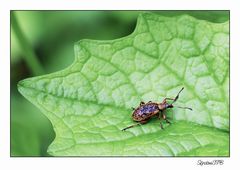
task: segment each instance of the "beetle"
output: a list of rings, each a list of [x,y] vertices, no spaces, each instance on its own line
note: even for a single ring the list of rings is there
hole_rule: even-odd
[[[139,106],[136,108],[131,108],[134,110],[132,114],[132,118],[135,122],[139,122],[123,129],[122,130],[122,131],[126,131],[125,130],[136,126],[139,125],[147,123],[153,116],[157,116],[160,121],[160,126],[162,130],[163,128],[163,124],[162,126],[161,118],[166,121],[166,123],[170,124],[171,123],[167,118],[165,112],[166,109],[175,107],[172,105],[178,100],[179,96],[179,94],[183,91],[184,87],[182,87],[180,91],[178,93],[175,98],[166,98],[160,103],[150,101],[147,103],[145,103],[141,101]],[[193,109],[188,107],[174,106],[179,108],[192,110]],[[171,100],[173,102],[169,103],[167,102],[167,100]]]

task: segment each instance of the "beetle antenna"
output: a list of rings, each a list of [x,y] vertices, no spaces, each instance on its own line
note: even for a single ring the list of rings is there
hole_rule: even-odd
[[[178,92],[177,96],[176,96],[171,104],[172,104],[177,101],[178,97],[179,99],[179,94],[183,91],[184,87],[183,86],[179,92]]]
[[[191,110],[192,112],[193,109],[189,107],[185,107],[177,106],[173,106],[175,107],[185,109]]]

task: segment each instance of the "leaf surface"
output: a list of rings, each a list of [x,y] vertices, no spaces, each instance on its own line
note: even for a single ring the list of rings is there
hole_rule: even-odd
[[[18,85],[19,91],[45,114],[53,124],[56,135],[54,142],[50,145],[48,152],[55,156],[138,156],[176,156],[180,155],[201,156],[211,155],[216,156],[225,156],[229,154],[228,148],[229,140],[229,23],[212,23],[185,15],[174,17],[165,17],[149,13],[144,13],[139,16],[135,31],[129,36],[110,41],[82,40],[75,44],[75,60],[71,66],[59,72],[23,80]],[[166,97],[174,97],[181,88],[185,87],[176,105],[193,107],[193,112],[177,108],[167,110],[167,115],[171,116],[172,125],[164,124],[165,130],[160,129],[158,120],[154,119],[147,124],[130,129],[124,132],[120,130],[134,123],[131,118],[131,107],[137,107],[140,101],[161,101]],[[222,152],[218,152],[220,148],[224,148]]]

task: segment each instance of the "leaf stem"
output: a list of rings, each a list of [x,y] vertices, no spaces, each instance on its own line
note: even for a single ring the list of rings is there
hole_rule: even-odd
[[[19,44],[23,52],[24,60],[26,61],[27,65],[33,74],[34,75],[40,75],[44,74],[44,70],[38,59],[38,58],[35,53],[31,45],[28,41],[26,37],[20,27],[17,19],[16,16],[15,12],[12,12],[11,15],[11,23],[12,27],[16,34],[16,36],[19,42]]]

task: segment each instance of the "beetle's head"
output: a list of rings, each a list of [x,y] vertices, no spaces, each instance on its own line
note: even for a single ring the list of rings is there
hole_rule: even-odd
[[[173,108],[173,105],[168,103],[159,103],[158,106],[159,110],[164,110],[168,108]]]
[[[173,108],[173,105],[171,104],[166,103],[165,107],[168,108]]]

